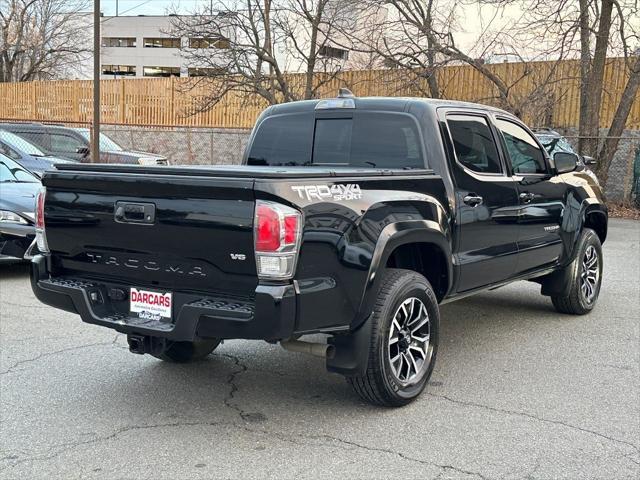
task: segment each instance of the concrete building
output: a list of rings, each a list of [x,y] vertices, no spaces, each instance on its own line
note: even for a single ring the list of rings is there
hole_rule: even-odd
[[[197,65],[191,65],[181,53],[180,49],[199,48],[209,48],[212,56],[229,46],[225,39],[192,38],[173,36],[172,16],[140,15],[142,16],[104,16],[101,25],[101,70],[103,79],[130,77],[165,77],[172,76],[189,77],[205,75],[207,70]],[[326,46],[322,47],[320,55],[324,59],[340,66],[341,70],[348,69],[367,68],[364,61],[344,48],[342,41],[334,43],[329,39]],[[295,54],[295,46],[288,42],[275,45],[278,60],[284,70],[290,72],[304,71],[307,67]],[[308,33],[301,30],[297,36],[298,47],[305,49]],[[234,32],[229,31],[226,38],[233,38]]]
[[[172,36],[171,16],[113,16],[103,18],[101,25],[101,66],[102,78],[142,77],[199,76],[206,73],[205,69],[187,63],[181,54],[180,48],[211,48],[211,54],[215,55],[217,49],[224,49],[229,44],[223,39],[192,38]]]

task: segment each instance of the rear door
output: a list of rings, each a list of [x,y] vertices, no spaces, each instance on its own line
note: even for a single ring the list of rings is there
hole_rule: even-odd
[[[455,256],[458,273],[457,292],[463,292],[502,281],[513,275],[517,250],[517,226],[518,204],[516,181],[508,175],[497,144],[497,137],[487,116],[483,113],[448,111],[441,119],[448,134],[450,168],[455,186],[457,247]]]
[[[500,133],[505,154],[509,162],[509,167],[517,186],[520,209],[518,245],[519,251],[516,274],[522,274],[546,266],[555,264],[562,254],[561,225],[564,206],[564,195],[566,191],[566,185],[560,177],[552,175],[546,152],[535,136],[521,124],[512,118],[498,116],[494,121]]]

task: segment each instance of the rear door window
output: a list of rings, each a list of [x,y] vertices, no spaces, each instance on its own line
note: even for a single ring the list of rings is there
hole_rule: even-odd
[[[496,145],[486,117],[476,115],[454,114],[447,114],[447,120],[458,162],[471,171],[487,174],[498,174],[502,172],[501,164]]]
[[[85,147],[83,143],[79,140],[69,135],[53,133],[51,136],[51,150],[55,152],[73,153],[77,153],[78,149]]]

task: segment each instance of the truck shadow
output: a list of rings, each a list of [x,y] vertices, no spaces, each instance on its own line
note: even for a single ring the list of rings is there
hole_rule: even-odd
[[[380,409],[363,403],[340,376],[327,373],[321,359],[284,351],[280,347],[259,342],[237,340],[227,342],[205,361],[187,365],[168,364],[159,361],[147,362],[142,368],[134,369],[133,377],[107,388],[132,390],[121,394],[147,397],[161,387],[163,394],[152,399],[158,409],[179,416],[184,415],[185,400],[189,402],[189,411],[205,418],[220,415],[252,423],[287,420],[292,416],[314,417],[333,412],[339,416],[385,411],[392,415],[395,410]],[[540,296],[536,286],[520,285],[482,294],[441,307],[441,337],[437,364],[427,391],[438,394],[450,394],[451,382],[460,382],[461,369],[476,368],[482,375],[491,376],[494,362],[500,365],[519,362],[522,355],[534,354],[531,349],[540,330],[562,328],[581,317],[561,316],[554,311],[548,298]],[[424,395],[408,408],[424,408],[434,398]],[[110,390],[109,396],[117,394]]]

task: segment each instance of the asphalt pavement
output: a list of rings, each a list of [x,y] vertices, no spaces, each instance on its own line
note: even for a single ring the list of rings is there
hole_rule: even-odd
[[[306,478],[607,479],[640,478],[640,222],[611,220],[605,255],[604,281],[598,307],[585,317],[558,315],[535,283],[521,282],[441,307],[441,342],[436,366],[428,390],[416,401],[403,409],[379,409],[362,403],[340,376],[326,373],[322,360],[256,341],[228,341],[204,362],[181,366],[129,353],[125,337],[105,328],[83,324],[78,317],[40,304],[31,293],[26,266],[0,266],[0,479],[240,478]]]

